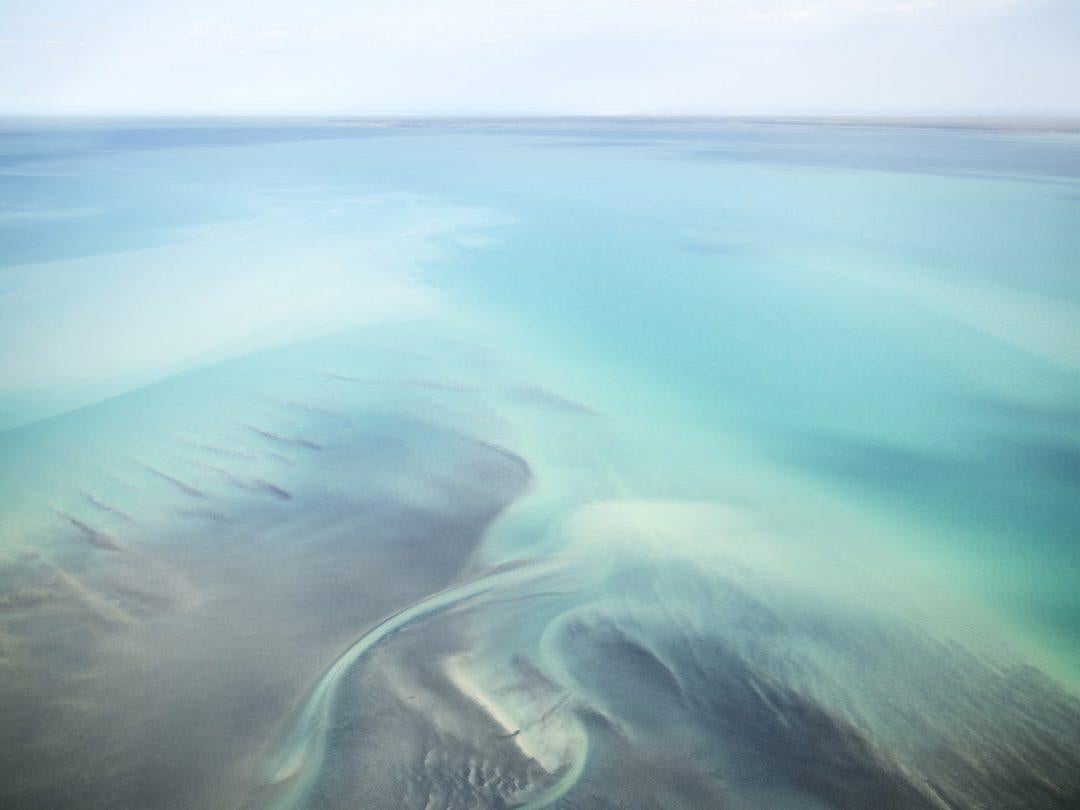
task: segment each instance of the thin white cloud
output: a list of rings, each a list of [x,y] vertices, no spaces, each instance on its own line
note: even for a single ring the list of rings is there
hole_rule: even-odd
[[[59,39],[29,39],[7,38],[0,38],[0,48],[31,48],[54,47],[64,45],[66,41]]]
[[[1080,59],[1074,44],[1080,25],[1080,6],[1072,0],[457,0],[270,0],[104,1],[60,0],[34,5],[26,1],[0,3],[2,42],[65,41],[64,48],[0,47],[0,110],[426,113],[592,112],[615,109],[639,112],[806,112],[1012,109],[1033,108],[1076,109],[1080,104]]]

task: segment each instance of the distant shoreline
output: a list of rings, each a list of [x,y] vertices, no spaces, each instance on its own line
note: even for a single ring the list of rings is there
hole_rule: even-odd
[[[533,124],[615,124],[632,125],[665,124],[817,126],[868,128],[882,128],[1056,133],[1071,134],[1080,133],[1080,116],[1012,116],[990,115],[953,116],[839,115],[826,116],[800,115],[720,115],[716,116],[636,115],[471,116],[273,115],[50,115],[0,114],[0,125],[33,123],[50,124],[66,123],[90,125],[97,124],[140,124],[183,123],[204,125],[309,124],[354,125],[373,127],[473,126],[495,126]]]

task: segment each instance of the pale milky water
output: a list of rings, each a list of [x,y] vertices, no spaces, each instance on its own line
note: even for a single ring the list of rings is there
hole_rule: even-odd
[[[696,121],[174,121],[4,122],[0,140],[0,797],[13,807],[1072,807],[1080,800],[1080,657],[1080,137],[1066,132]]]

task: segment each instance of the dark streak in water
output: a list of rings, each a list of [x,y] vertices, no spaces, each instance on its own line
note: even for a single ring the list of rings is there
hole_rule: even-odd
[[[949,471],[954,462],[947,454],[919,451],[880,441],[845,434],[820,432],[812,434],[793,435],[783,454],[788,459],[840,477],[857,480],[861,483],[884,487],[923,483]]]
[[[292,498],[292,494],[280,486],[261,478],[254,478],[250,479],[242,478],[223,468],[201,462],[188,460],[190,463],[203,469],[209,470],[221,476],[232,485],[245,490],[259,492],[272,495],[283,500],[288,500]]]
[[[253,479],[252,483],[263,491],[276,497],[282,500],[289,500],[293,497],[291,493],[283,488],[277,485],[262,479]]]
[[[272,403],[286,407],[329,416],[342,417],[341,413],[324,408],[294,401],[271,398]]]
[[[209,509],[180,509],[177,514],[187,517],[199,518],[221,523],[226,523],[230,521],[225,515],[217,511]]]
[[[55,596],[55,592],[46,588],[23,588],[11,594],[0,596],[0,610],[15,610],[29,607],[33,607],[51,599]]]
[[[1039,404],[1027,402],[1017,399],[984,396],[960,400],[963,406],[974,409],[992,418],[1004,420],[1036,429],[1080,431],[1080,408],[1049,404]]]
[[[86,501],[99,510],[106,512],[126,521],[131,521],[131,516],[122,510],[112,505],[102,501],[90,493],[83,492],[83,496]]]
[[[494,452],[498,454],[516,466],[523,475],[523,478],[527,481],[533,479],[533,472],[527,460],[520,455],[509,449],[494,443],[471,436],[467,434],[451,431],[467,442]]]
[[[184,443],[194,448],[219,455],[248,460],[254,460],[258,457],[250,453],[232,449],[190,440],[180,440]]]
[[[354,377],[331,372],[322,372],[325,376],[342,381],[374,386],[391,386],[465,392],[477,392],[483,390],[480,386],[465,382],[452,380],[442,380],[426,378],[368,378]]]
[[[276,442],[299,446],[314,450],[319,450],[323,449],[321,445],[312,440],[302,437],[294,437],[286,436],[254,426],[248,425],[248,429],[263,437]]]
[[[600,413],[592,408],[575,400],[568,398],[537,385],[527,384],[513,389],[513,393],[525,399],[534,401],[538,404],[550,406],[591,416],[596,416]]]
[[[1047,476],[1058,480],[1064,485],[1071,487],[1080,486],[1080,447],[1064,442],[1047,442],[1020,442],[1011,460],[1021,460],[1028,466],[1037,470]]]
[[[192,497],[198,498],[202,498],[206,497],[204,492],[176,478],[148,465],[143,465],[144,469],[164,481],[170,484],[183,493]]]
[[[123,547],[118,544],[111,536],[92,527],[71,515],[65,513],[61,513],[62,517],[81,532],[85,540],[90,544],[96,547],[104,550],[120,552],[127,551]]]

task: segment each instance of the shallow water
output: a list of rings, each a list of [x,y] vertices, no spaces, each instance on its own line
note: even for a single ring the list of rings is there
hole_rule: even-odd
[[[1080,545],[1080,137],[1066,133],[717,122],[5,122],[0,141],[0,795],[13,807],[1070,807],[1080,801]]]

